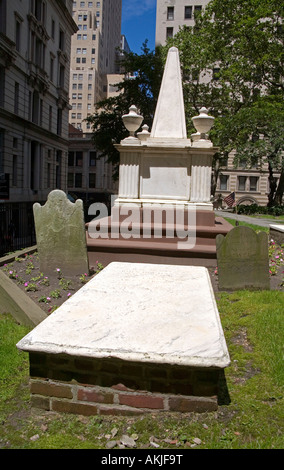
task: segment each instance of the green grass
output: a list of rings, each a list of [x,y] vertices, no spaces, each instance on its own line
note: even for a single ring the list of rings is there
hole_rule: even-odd
[[[236,227],[237,221],[239,226],[244,226],[249,227],[256,231],[264,231],[267,233],[269,233],[269,227],[259,226],[254,224],[250,224],[242,221],[238,221],[234,219],[226,218],[224,219],[232,225]]]
[[[225,378],[221,402],[217,412],[198,414],[150,414],[143,417],[86,417],[49,413],[32,410],[29,403],[28,384],[28,365],[27,354],[18,351],[15,346],[28,330],[17,324],[10,316],[0,314],[0,336],[1,340],[0,353],[1,362],[0,369],[0,448],[47,449],[105,449],[112,430],[116,428],[116,441],[124,434],[131,435],[135,434],[137,448],[148,446],[151,439],[155,437],[160,449],[191,449],[196,437],[202,442],[194,448],[213,449],[282,449],[284,444],[283,434],[284,416],[283,398],[284,374],[283,362],[284,300],[284,293],[279,291],[241,291],[232,293],[218,293],[217,300],[220,316],[232,363],[225,371]]]

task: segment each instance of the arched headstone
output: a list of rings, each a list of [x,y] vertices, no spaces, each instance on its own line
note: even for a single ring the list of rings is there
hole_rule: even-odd
[[[65,193],[60,190],[54,190],[49,193],[47,202],[42,207],[39,203],[35,203],[33,207],[37,245],[40,263],[40,268],[43,273],[49,275],[56,273],[56,269],[60,269],[64,275],[74,276],[88,272],[88,259],[86,243],[86,235],[84,219],[83,204],[82,200],[78,200],[74,203],[70,202]]]

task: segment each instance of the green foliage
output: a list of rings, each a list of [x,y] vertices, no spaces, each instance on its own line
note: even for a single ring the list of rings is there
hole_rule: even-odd
[[[119,143],[123,139],[129,135],[123,123],[122,118],[123,114],[128,114],[130,105],[134,104],[138,109],[144,118],[144,123],[151,127],[157,100],[162,74],[162,63],[159,51],[150,51],[146,40],[141,49],[142,54],[131,53],[125,53],[120,61],[120,67],[122,68],[124,75],[123,81],[115,85],[120,92],[118,96],[107,99],[97,103],[95,114],[85,119],[92,125],[94,147],[101,153],[101,156],[107,156],[108,160],[114,164],[115,169],[114,178],[118,178],[118,172],[119,154],[114,145]]]
[[[237,150],[237,158],[245,158],[249,164],[259,161],[268,162],[271,172],[280,171],[281,175],[277,189],[272,187],[270,204],[281,203],[284,187],[284,168],[281,155],[284,148],[283,63],[284,59],[282,17],[283,19],[283,3],[265,0],[244,0],[240,2],[233,0],[212,0],[199,18],[195,27],[182,27],[174,38],[169,40],[164,54],[169,46],[176,45],[180,51],[183,73],[188,132],[192,132],[191,118],[201,106],[206,106],[215,117],[215,126],[211,132],[212,140],[221,149],[216,159],[227,156],[230,151]],[[214,79],[210,80],[203,79],[206,75]],[[276,183],[271,176],[271,183]]]
[[[260,206],[256,204],[252,204],[250,205],[238,205],[237,210],[238,214],[242,214],[253,215],[258,214],[265,215],[269,215],[277,217],[283,215],[284,215],[284,206],[276,206],[272,207]]]

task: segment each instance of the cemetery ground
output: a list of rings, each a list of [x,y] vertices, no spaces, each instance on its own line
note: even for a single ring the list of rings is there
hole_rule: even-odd
[[[31,408],[29,392],[29,373],[28,354],[17,350],[16,343],[29,332],[29,328],[18,324],[9,313],[0,316],[0,449],[111,449],[130,448],[158,450],[163,449],[282,449],[284,444],[283,433],[283,390],[284,378],[283,359],[284,261],[283,248],[270,241],[269,251],[270,257],[271,291],[254,291],[218,292],[218,274],[215,266],[209,269],[224,332],[232,363],[225,371],[225,378],[220,385],[220,403],[217,411],[209,413],[149,413],[143,416],[77,416],[53,413]],[[98,260],[90,275],[83,273],[76,278],[69,279],[66,273],[62,273],[59,266],[53,278],[47,278],[40,272],[37,253],[33,253],[2,267],[8,276],[48,313],[53,311],[102,268]],[[253,226],[256,230],[265,228]]]

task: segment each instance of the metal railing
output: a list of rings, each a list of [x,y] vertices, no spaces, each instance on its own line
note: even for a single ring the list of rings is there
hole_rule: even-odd
[[[35,245],[36,241],[33,212],[33,202],[21,202],[13,203],[5,202],[0,204],[0,257],[11,252]]]

